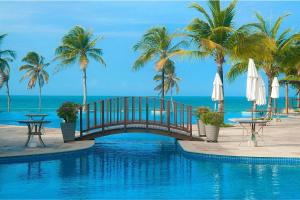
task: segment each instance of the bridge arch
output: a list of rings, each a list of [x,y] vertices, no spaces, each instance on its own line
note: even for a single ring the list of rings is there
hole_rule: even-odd
[[[85,111],[81,106],[79,112],[79,121],[80,135],[76,140],[96,139],[94,138],[120,133],[143,132],[148,132],[172,137],[177,139],[186,140],[202,140],[201,138],[193,135],[192,114],[192,106],[174,102],[172,103],[168,100],[157,99],[156,97],[116,97],[97,101],[86,105]]]

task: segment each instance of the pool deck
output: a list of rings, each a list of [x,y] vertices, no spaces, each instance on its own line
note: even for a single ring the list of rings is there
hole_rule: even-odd
[[[280,157],[287,158],[300,158],[300,115],[289,118],[283,118],[281,122],[277,122],[274,120],[267,125],[264,129],[263,140],[259,139],[258,147],[249,146],[247,141],[249,137],[244,137],[244,141],[242,141],[243,137],[242,128],[238,126],[220,129],[219,139],[218,143],[214,143],[193,141],[179,141],[179,143],[183,149],[187,152],[197,153],[204,154],[210,154],[228,156],[258,157],[272,157],[276,158]],[[197,129],[192,134],[198,134]]]
[[[271,157],[300,158],[300,115],[289,118],[285,118],[280,122],[274,120],[267,125],[264,129],[263,142],[260,138],[257,147],[248,146],[247,139],[250,137],[245,137],[243,142],[242,128],[238,126],[225,128],[221,128],[218,143],[212,143],[200,141],[178,141],[182,148],[187,152],[206,154],[229,156],[258,157]],[[37,155],[59,153],[88,149],[94,145],[94,140],[78,141],[63,143],[63,141],[60,129],[50,128],[45,129],[46,134],[42,137],[46,145],[46,148],[38,147],[31,148],[24,146],[27,136],[27,127],[21,126],[16,126],[0,125],[0,158],[33,155]],[[198,135],[197,125],[194,125],[193,130],[193,134]]]
[[[21,126],[16,126],[0,125],[0,158],[9,157],[13,157],[33,155],[37,155],[59,153],[68,152],[82,150],[90,148],[94,145],[94,140],[80,141],[76,141],[72,142],[64,143],[60,129],[50,128],[45,128],[45,135],[41,136],[43,140],[47,147],[25,147],[24,145],[27,139],[27,127]]]

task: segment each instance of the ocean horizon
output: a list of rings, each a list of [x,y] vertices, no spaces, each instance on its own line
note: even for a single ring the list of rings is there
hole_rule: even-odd
[[[18,125],[17,120],[26,119],[25,114],[30,113],[45,113],[49,115],[47,119],[53,122],[47,126],[52,127],[59,127],[61,120],[57,117],[56,112],[57,108],[64,102],[68,101],[75,102],[81,104],[82,102],[82,96],[70,96],[54,95],[42,96],[42,110],[40,111],[38,107],[38,96],[20,95],[11,95],[11,112],[7,112],[7,100],[6,96],[0,95],[0,124]],[[229,119],[231,118],[248,117],[252,116],[248,112],[252,107],[252,103],[247,101],[246,97],[240,96],[234,96],[228,97],[228,96],[224,98],[225,104],[225,122],[230,123]],[[215,107],[215,103],[212,101],[210,96],[176,96],[172,98],[176,102],[181,103],[192,106],[194,110],[199,106],[204,106],[208,107],[213,111]],[[116,96],[88,96],[87,101],[89,103]],[[279,111],[283,110],[285,106],[285,102],[283,97],[277,100],[277,106]],[[264,106],[257,106],[257,110],[266,110],[266,105]],[[193,122],[196,123],[196,118],[197,117],[193,116]],[[170,98],[169,96],[166,96],[166,100]]]
[[[38,95],[11,95],[11,111],[24,111],[39,112],[38,105]],[[64,102],[69,101],[78,103],[82,105],[82,96],[78,95],[43,95],[42,98],[42,112],[49,111],[54,111]],[[251,109],[252,103],[247,101],[246,96],[227,96],[224,98],[225,104],[225,112],[240,112],[245,111]],[[212,101],[210,96],[173,96],[173,99],[175,102],[182,103],[193,106],[193,108],[200,106],[205,106],[209,107],[213,110],[216,103]],[[114,97],[118,97],[118,95],[110,95],[106,96],[96,95],[86,97],[88,103]],[[7,97],[4,95],[0,95],[0,112],[7,112]],[[277,100],[277,107],[282,110],[285,106],[285,100],[283,96]],[[258,106],[258,109],[266,109],[266,105],[264,106]],[[170,96],[166,96],[165,99],[170,99]],[[154,95],[148,97],[154,97]],[[156,97],[159,98],[159,96]]]

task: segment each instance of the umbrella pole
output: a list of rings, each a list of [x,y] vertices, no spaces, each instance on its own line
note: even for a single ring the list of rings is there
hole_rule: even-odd
[[[274,100],[274,113],[277,114],[277,102],[275,97]]]
[[[254,104],[255,106],[255,101],[253,101],[252,104],[252,113],[251,117],[252,115],[252,120],[254,120],[254,106],[255,108]]]
[[[256,102],[254,101],[253,100],[252,113],[252,121],[254,121],[254,107],[256,106],[254,106]],[[251,127],[252,134],[255,132],[254,127],[254,122],[253,124],[252,122]]]

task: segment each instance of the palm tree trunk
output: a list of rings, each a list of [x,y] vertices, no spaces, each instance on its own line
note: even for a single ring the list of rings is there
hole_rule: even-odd
[[[300,108],[300,91],[298,91],[298,108]]]
[[[221,61],[217,61],[218,69],[218,73],[221,79],[222,83],[222,88],[223,96],[224,98],[224,90],[223,75],[223,69],[222,64],[223,66],[223,60],[225,59],[221,59]],[[224,100],[220,101],[218,103],[218,112],[225,114],[224,113]]]
[[[170,89],[170,97],[172,108],[172,112],[174,112],[174,107],[173,96],[172,92],[173,94],[172,90],[172,86]]]
[[[163,67],[162,72],[162,97],[161,97],[164,101],[165,91],[165,71]]]
[[[8,106],[7,104],[8,108],[8,112],[10,112],[10,107],[11,101],[9,88],[8,79],[6,82],[6,88],[7,100]]]
[[[273,77],[272,76],[268,76],[268,98],[267,111],[268,115],[267,113],[268,118],[271,118],[272,112],[272,100],[271,96],[272,84]]]
[[[285,96],[286,114],[290,113],[289,112],[289,96],[288,98],[289,94],[289,87],[288,89],[289,85],[288,82],[286,82],[285,87],[285,94],[286,92]]]
[[[163,101],[162,106],[163,111],[165,107],[164,105],[165,91],[165,70],[166,69],[162,68],[162,96],[161,97]]]
[[[83,109],[86,110],[87,96],[87,89],[86,78],[87,80],[86,74],[86,70],[84,67],[83,72]]]
[[[42,96],[41,91],[41,86],[39,83],[39,110],[41,113],[42,105],[42,97],[41,94]]]

